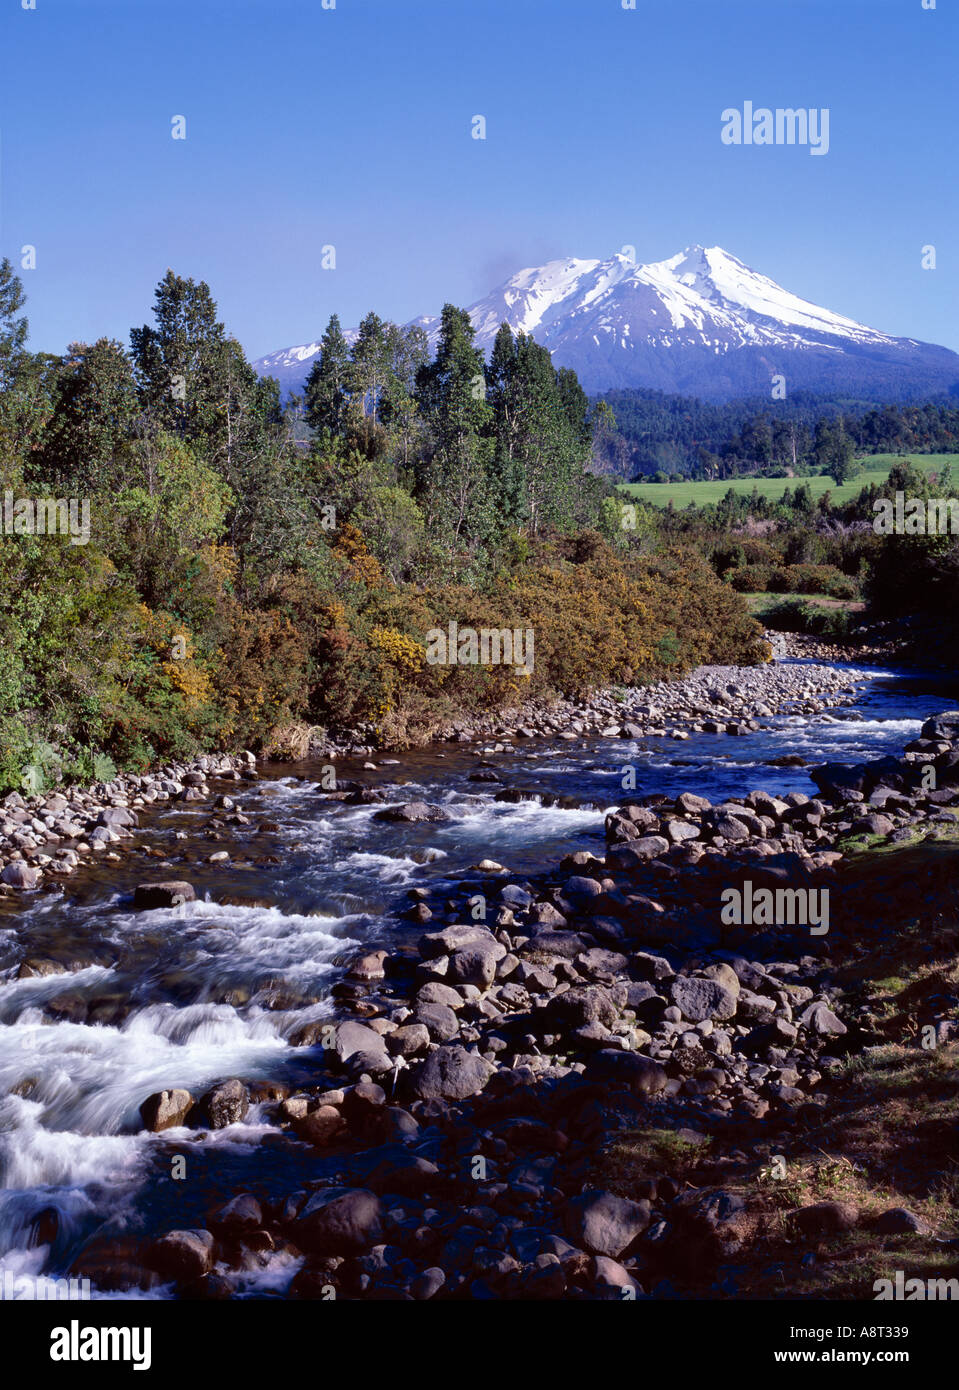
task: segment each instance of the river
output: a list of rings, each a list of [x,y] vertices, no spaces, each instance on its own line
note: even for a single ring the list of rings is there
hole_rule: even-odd
[[[290,1042],[304,1026],[337,1011],[330,993],[358,945],[395,944],[398,935],[422,930],[397,919],[413,886],[442,887],[484,858],[498,860],[519,884],[577,848],[603,853],[603,812],[621,798],[624,770],[635,768],[636,793],[693,791],[718,801],[757,789],[812,792],[807,764],[828,760],[854,762],[902,750],[928,715],[953,705],[946,679],[875,669],[858,684],[855,703],[811,719],[781,713],[745,739],[693,733],[684,743],[662,738],[516,743],[499,752],[449,743],[364,767],[361,759],[339,762],[336,776],[385,790],[387,804],[418,799],[442,805],[452,819],[442,824],[399,825],[374,819],[382,805],[345,805],[317,792],[321,764],[261,765],[258,782],[225,787],[253,822],[209,840],[210,806],[176,802],[142,814],[137,849],[117,863],[100,861],[51,892],[0,901],[0,1271],[62,1274],[91,1235],[138,1235],[202,1223],[211,1203],[251,1184],[276,1195],[322,1169],[316,1154],[272,1128],[256,1104],[243,1124],[215,1132],[152,1135],[143,1131],[137,1108],[151,1093],[176,1086],[198,1093],[227,1076],[297,1085],[316,1079],[316,1054]],[[171,911],[133,912],[129,896],[137,879],[158,876],[142,846],[164,850],[173,876],[193,882],[199,900]],[[296,1265],[281,1255],[250,1271],[242,1287],[253,1297],[282,1292]],[[25,956],[55,959],[71,973],[17,978]],[[170,1175],[171,1148],[189,1155],[189,1180],[175,1182]],[[506,788],[527,791],[531,799],[512,803],[494,800]],[[230,863],[210,865],[207,856],[221,847],[231,851]],[[806,766],[771,764],[788,754],[806,760]],[[477,770],[493,771],[501,782],[474,780]]]

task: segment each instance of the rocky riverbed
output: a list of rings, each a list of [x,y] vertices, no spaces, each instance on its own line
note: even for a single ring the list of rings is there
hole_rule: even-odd
[[[883,1040],[837,979],[832,958],[844,941],[870,929],[855,891],[842,878],[848,850],[952,835],[959,796],[959,713],[930,719],[902,755],[857,766],[826,764],[812,772],[819,795],[757,791],[717,805],[692,792],[627,797],[605,817],[605,852],[574,851],[544,874],[515,876],[507,863],[483,859],[437,890],[410,888],[397,942],[348,954],[329,1009],[297,1034],[300,1083],[263,1082],[240,1073],[194,1093],[172,1069],[164,1088],[141,1097],[140,1123],[155,1135],[159,1168],[257,1117],[263,1181],[230,1181],[227,1199],[211,1203],[187,1225],[152,1235],[95,1234],[72,1258],[71,1268],[106,1293],[136,1286],[199,1299],[230,1297],[260,1280],[275,1297],[392,1299],[609,1298],[682,1295],[741,1259],[755,1236],[756,1212],[724,1178],[769,1162],[770,1139],[822,1112],[846,1056]],[[840,705],[855,675],[778,666],[759,672],[709,670],[676,688],[662,686],[613,707],[594,705],[592,727],[577,706],[516,728],[579,737],[589,728],[627,738],[634,718],[668,732],[671,723],[731,734],[783,706],[812,713]],[[242,783],[256,775],[245,757],[125,782],[46,814],[88,812],[85,824],[48,825],[39,806],[12,806],[49,830],[82,829],[111,855],[149,797],[213,797],[218,819],[256,825],[244,807]],[[712,1182],[687,1186],[675,1161],[631,1184],[608,1180],[609,1145],[640,1127],[687,1151],[717,1150]],[[769,889],[833,894],[826,934],[795,916],[739,925],[721,920],[724,892]],[[866,1215],[846,1201],[799,1205],[788,1219],[800,1245],[832,1231],[919,1228],[919,1217],[896,1208]],[[193,884],[157,874],[133,902],[160,914],[194,898]],[[401,824],[430,823],[446,814],[440,805],[393,799],[383,809]],[[928,1019],[944,1046],[955,1036],[955,1001],[945,992]],[[57,1242],[57,1215],[34,1219],[34,1245]],[[20,965],[23,979],[48,974],[39,956]],[[221,774],[242,785],[228,793],[208,784]],[[40,845],[16,845],[27,868]],[[329,801],[364,794],[341,788],[327,791]]]
[[[452,722],[445,735],[454,741],[469,741],[482,738],[529,739],[540,737],[575,739],[590,736],[619,736],[628,738],[665,735],[681,740],[692,732],[744,734],[757,727],[756,719],[770,716],[787,706],[792,713],[811,714],[841,702],[834,697],[848,694],[865,673],[853,666],[838,668],[827,661],[810,663],[807,657],[799,664],[772,663],[757,667],[700,666],[684,678],[637,688],[600,692],[585,699],[530,702],[516,711],[503,711],[486,718]],[[351,741],[336,743],[325,742],[316,748],[316,753],[375,752],[375,745]],[[791,654],[784,643],[781,655]]]
[[[512,718],[500,716],[450,728],[449,738],[456,743],[491,737],[503,740],[546,738],[576,740],[591,736],[611,736],[632,739],[665,735],[681,741],[692,732],[744,736],[759,727],[757,721],[787,707],[795,715],[809,715],[852,700],[851,690],[864,673],[829,665],[772,665],[754,668],[704,667],[682,680],[622,692],[599,694],[588,700],[530,704]],[[84,859],[100,857],[113,862],[124,842],[136,833],[137,813],[170,802],[202,802],[210,798],[209,782],[256,780],[256,756],[248,751],[239,755],[202,757],[189,764],[169,764],[146,776],[120,776],[111,783],[34,796],[9,793],[0,804],[0,893],[33,889],[71,876]],[[375,754],[375,745],[363,741],[370,731],[359,731],[351,738],[321,744],[314,752],[327,757]],[[245,824],[241,813],[222,792],[216,806],[227,824]]]

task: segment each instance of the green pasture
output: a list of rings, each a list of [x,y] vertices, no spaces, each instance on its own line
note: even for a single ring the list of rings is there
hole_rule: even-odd
[[[860,473],[838,488],[830,477],[816,476],[801,478],[761,478],[749,477],[712,481],[687,481],[679,483],[631,483],[621,485],[621,490],[636,500],[666,508],[671,500],[676,509],[686,508],[691,502],[698,506],[721,501],[729,490],[750,495],[755,488],[760,495],[777,502],[786,489],[794,490],[800,483],[807,483],[815,500],[829,490],[835,501],[846,501],[857,496],[863,487],[886,477],[891,467],[908,459],[920,471],[938,473],[951,464],[954,476],[959,474],[959,454],[943,454],[904,456],[880,454],[867,456],[859,461]]]

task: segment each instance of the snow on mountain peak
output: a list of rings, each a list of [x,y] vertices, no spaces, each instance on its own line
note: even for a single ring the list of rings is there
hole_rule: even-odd
[[[748,380],[751,391],[789,356],[794,380],[812,381],[828,373],[823,363],[843,353],[857,358],[851,369],[868,385],[869,375],[921,349],[940,356],[922,368],[948,376],[954,354],[882,333],[796,296],[720,247],[695,244],[664,260],[640,264],[621,251],[605,259],[563,258],[521,269],[469,308],[478,347],[487,354],[503,321],[515,331],[531,334],[550,350],[557,365],[573,366],[588,391],[630,385],[689,390],[706,395],[737,393],[729,383]],[[255,364],[261,372],[277,375],[285,388],[299,389],[320,346],[314,343],[272,354]],[[422,316],[411,321],[425,328],[432,344],[440,329],[436,316]]]

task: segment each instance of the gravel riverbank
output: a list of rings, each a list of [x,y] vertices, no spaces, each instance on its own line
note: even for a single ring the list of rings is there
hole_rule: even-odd
[[[531,705],[511,718],[500,715],[481,722],[455,724],[448,732],[449,740],[555,738],[572,740],[599,735],[633,738],[665,734],[682,741],[693,731],[744,737],[758,726],[757,721],[787,708],[791,714],[810,715],[853,700],[852,689],[864,673],[821,665],[770,665],[756,668],[702,667],[681,680],[612,694],[603,692],[588,700]],[[256,756],[249,751],[236,755],[205,755],[188,764],[172,763],[146,775],[121,775],[110,783],[32,796],[10,793],[0,803],[0,893],[28,890],[69,877],[81,861],[95,856],[114,861],[123,841],[137,834],[137,812],[167,802],[201,802],[211,797],[209,782],[256,780]],[[350,754],[372,755],[376,750],[359,731],[353,739],[325,744],[314,753],[334,759]],[[221,807],[229,816],[239,814],[234,807]]]

